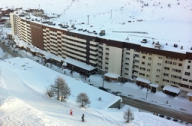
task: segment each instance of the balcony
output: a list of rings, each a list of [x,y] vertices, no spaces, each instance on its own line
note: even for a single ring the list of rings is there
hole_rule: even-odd
[[[86,52],[86,49],[75,46],[67,44],[66,43],[66,47],[72,48],[80,51]]]
[[[99,47],[90,46],[91,49],[97,50],[98,48]]]
[[[78,38],[65,35],[64,36],[64,37],[70,39],[82,42],[86,43],[86,40]],[[63,35],[62,34],[62,36],[63,36]]]
[[[86,56],[86,54],[85,53],[77,52],[77,51],[66,48],[66,51],[74,53],[78,54],[76,55]]]
[[[90,63],[97,64],[97,61],[89,60]]]
[[[90,54],[90,58],[93,59],[98,59],[97,56],[91,56]]]
[[[94,45],[98,45],[98,42],[96,42],[90,41],[90,44]]]
[[[99,53],[96,51],[90,51],[91,54],[96,55]]]

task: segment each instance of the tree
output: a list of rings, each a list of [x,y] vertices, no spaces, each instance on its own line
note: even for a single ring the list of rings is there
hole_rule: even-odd
[[[86,104],[90,104],[89,98],[86,93],[80,93],[77,97],[77,102],[81,104],[81,107],[84,107]]]
[[[0,25],[0,40],[4,39],[4,36],[3,38],[4,34],[4,25]]]
[[[66,83],[63,78],[59,77],[54,81],[56,82],[52,85],[51,85],[50,89],[47,90],[47,93],[49,96],[53,94],[55,96],[56,94],[57,100],[63,100],[67,98],[71,93],[71,91],[67,84]]]
[[[124,114],[124,118],[128,124],[131,120],[134,120],[134,116],[133,113],[129,107],[126,112]]]

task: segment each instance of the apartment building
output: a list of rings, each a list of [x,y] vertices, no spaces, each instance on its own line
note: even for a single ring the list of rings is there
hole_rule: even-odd
[[[17,12],[15,12],[10,14],[12,26],[12,30],[13,34],[17,35],[20,39],[41,49],[61,57],[65,58],[69,57],[75,60],[91,65],[97,69],[98,73],[105,75],[105,79],[109,81],[114,80],[120,79],[125,81],[134,79],[139,78],[144,81],[138,84],[145,86],[149,84],[154,84],[158,86],[155,88],[161,89],[167,85],[171,85],[181,89],[183,91],[188,92],[192,92],[192,45],[191,50],[184,53],[180,53],[179,51],[172,51],[160,49],[161,44],[160,46],[159,42],[153,42],[153,48],[145,46],[142,44],[131,41],[127,42],[114,40],[102,37],[96,34],[88,34],[85,29],[84,33],[81,29],[69,28],[63,28],[58,25],[51,22],[41,22],[40,19],[27,18],[22,16]],[[176,50],[180,50],[181,48],[174,47]]]

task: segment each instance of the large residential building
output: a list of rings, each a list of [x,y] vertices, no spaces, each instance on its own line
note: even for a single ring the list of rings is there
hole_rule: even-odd
[[[138,84],[144,86],[152,83],[155,88],[161,89],[167,85],[171,85],[177,87],[183,91],[188,92],[192,92],[192,44],[187,51],[178,51],[183,49],[183,47],[176,44],[172,45],[167,42],[164,46],[158,41],[151,41],[150,39],[150,47],[146,46],[149,42],[147,38],[140,39],[139,42],[132,40],[121,41],[115,40],[105,37],[105,32],[98,33],[95,31],[91,32],[86,29],[78,29],[73,26],[71,27],[64,25],[60,24],[56,24],[52,22],[48,21],[42,21],[41,18],[43,17],[33,17],[27,13],[23,12],[16,11],[10,14],[12,29],[13,34],[17,35],[20,39],[41,49],[61,57],[65,58],[69,57],[97,68],[98,73],[105,74],[105,79],[109,81],[119,79],[124,80],[124,81],[133,79],[137,80]],[[171,50],[175,49],[176,51],[169,51],[169,48],[164,48],[170,46]]]

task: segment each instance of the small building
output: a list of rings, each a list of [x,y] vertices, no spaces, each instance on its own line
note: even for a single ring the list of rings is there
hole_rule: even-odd
[[[170,95],[174,96],[174,97],[179,95],[180,91],[180,88],[175,87],[170,85],[167,85],[163,88],[163,92]]]
[[[108,72],[109,73],[104,74],[104,80],[111,82],[112,81],[116,81],[117,82],[120,75]]]
[[[148,87],[151,82],[148,80],[143,78],[137,77],[136,80],[136,84],[139,86],[144,87]]]
[[[190,101],[192,101],[192,92],[188,92],[190,93],[187,93],[187,95]]]
[[[151,92],[156,93],[157,90],[159,86],[158,84],[152,84],[154,83],[150,84],[151,90]]]
[[[64,67],[66,67],[72,71],[75,71],[83,75],[88,77],[92,74],[95,74],[97,70],[96,68],[92,66],[82,62],[72,59],[67,57],[64,61],[63,66]]]

